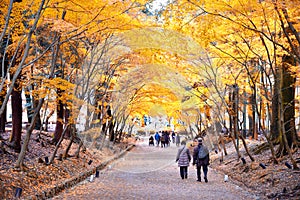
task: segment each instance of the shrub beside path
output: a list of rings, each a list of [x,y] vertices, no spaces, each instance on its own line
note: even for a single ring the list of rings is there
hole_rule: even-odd
[[[92,182],[90,178],[75,186],[65,191],[52,199],[54,200],[63,199],[102,199],[165,199],[212,199],[241,200],[264,199],[256,196],[249,191],[236,185],[232,181],[224,182],[224,175],[210,168],[208,175],[208,183],[196,181],[196,170],[192,165],[188,168],[189,172],[188,179],[182,180],[179,175],[179,169],[175,160],[178,147],[173,144],[169,147],[165,148],[155,147],[149,147],[146,142],[139,142],[136,147],[121,158],[104,169],[100,171],[99,178],[94,178]]]

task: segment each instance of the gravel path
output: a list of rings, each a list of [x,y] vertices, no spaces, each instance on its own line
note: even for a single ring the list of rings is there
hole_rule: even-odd
[[[169,148],[149,147],[145,142],[141,142],[131,151],[127,153],[124,157],[100,172],[100,176],[91,182],[87,180],[51,199],[90,199],[133,199],[137,200],[154,199],[158,200],[163,199],[178,199],[182,200],[189,199],[240,200],[245,199],[249,200],[261,198],[253,195],[234,184],[229,179],[229,182],[224,182],[224,175],[217,172],[209,167],[208,180],[210,181],[207,183],[196,181],[196,171],[194,167],[190,165],[188,179],[182,180],[179,175],[179,169],[175,160],[178,147],[173,144]]]

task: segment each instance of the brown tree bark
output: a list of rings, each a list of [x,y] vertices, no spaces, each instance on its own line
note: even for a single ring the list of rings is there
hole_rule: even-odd
[[[34,129],[37,130],[41,130],[42,125],[40,112],[38,112],[37,115],[37,117]],[[33,99],[34,110],[38,105],[38,102],[40,102],[36,99]]]
[[[237,159],[239,160],[241,156],[240,154],[239,147],[239,138],[238,121],[238,115],[239,109],[238,111],[239,99],[239,89],[237,84],[234,84],[233,87],[233,99],[232,97],[233,105],[233,117],[232,115],[233,121],[233,128],[234,138],[233,142],[235,146],[237,154]]]
[[[249,110],[248,116],[248,120],[249,134],[253,140],[254,136],[253,131],[254,131],[253,129],[254,125],[253,112],[253,103],[256,103],[253,100],[253,95],[250,95],[249,100],[248,98],[249,104],[247,105],[248,107],[248,112]]]
[[[62,132],[61,136],[57,142],[56,145],[55,149],[49,161],[50,162],[45,164],[52,164],[56,155],[57,152],[60,145],[63,140],[64,135],[69,126],[70,125],[66,125],[63,131]]]
[[[280,117],[279,108],[280,107],[279,100],[280,82],[280,78],[281,78],[278,67],[276,67],[275,71],[274,80],[274,84],[272,100],[272,114],[271,118],[270,133],[271,131],[270,137],[271,141],[275,141],[276,142],[274,143],[279,143],[274,140],[278,139],[279,135],[280,125],[279,115]]]
[[[23,143],[22,148],[15,165],[16,168],[21,168],[23,171],[23,163],[26,152],[27,151],[29,142],[32,132],[33,131],[36,118],[37,113],[41,111],[40,110],[44,102],[44,100],[43,98],[39,100],[39,103],[34,113],[31,124],[30,125],[26,131],[26,136]]]
[[[51,112],[46,116],[45,124],[43,125],[45,125],[44,129],[47,133],[48,129],[48,126],[50,117],[54,114],[54,110],[49,111]]]
[[[56,126],[54,134],[54,137],[52,142],[55,144],[58,144],[56,143],[60,140],[63,130],[63,124],[64,112],[64,108],[63,104],[61,100],[58,100],[57,109],[57,117]],[[60,97],[61,95],[61,90],[59,89],[57,89],[57,96]]]
[[[297,137],[295,125],[295,84],[296,80],[294,72],[291,72],[289,65],[295,66],[296,64],[294,59],[290,56],[285,55],[282,59],[283,64],[282,67],[282,72],[281,91],[281,95],[283,123],[284,129],[284,133],[280,132],[279,139],[280,137],[280,147],[278,150],[277,154],[280,155],[282,151],[282,153],[287,154],[293,143],[293,138]],[[284,137],[286,137],[286,139],[287,145],[285,145]]]
[[[69,124],[70,118],[70,113],[71,113],[70,109],[66,108],[65,110],[64,108],[64,114],[65,124]],[[71,128],[68,128],[66,131],[65,136],[66,138],[70,138],[73,137],[73,136],[71,132]]]
[[[251,103],[252,109],[252,120],[253,118],[252,128],[253,134],[252,132],[253,138],[253,139],[257,140],[258,139],[257,130],[257,123],[255,115],[256,117],[256,104],[257,104],[256,100],[257,96],[256,89],[256,85],[254,85],[253,90],[253,94],[251,95],[252,105]]]
[[[22,106],[21,89],[19,88],[19,84],[15,83],[15,88],[12,92],[11,103],[12,101],[12,133],[10,139],[10,145],[16,152],[20,152],[21,148],[21,144],[22,126]]]
[[[70,135],[71,133],[69,142],[62,156],[63,159],[67,158],[69,154],[69,152],[71,148],[71,147],[74,142],[76,135],[76,128],[74,124],[71,124],[66,130],[66,134],[68,131]]]

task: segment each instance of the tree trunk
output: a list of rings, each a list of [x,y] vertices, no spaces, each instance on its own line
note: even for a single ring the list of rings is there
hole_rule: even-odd
[[[66,125],[61,135],[61,136],[57,142],[56,145],[55,149],[49,161],[50,162],[45,164],[52,164],[58,150],[60,145],[63,140],[64,135],[68,127],[68,125]]]
[[[47,116],[45,122],[45,126],[44,130],[47,131],[48,131],[48,126],[50,117],[54,114],[54,110],[51,110],[49,114]]]
[[[236,148],[238,160],[241,156],[239,150],[239,138],[238,121],[238,116],[239,108],[238,110],[239,104],[239,89],[237,84],[233,85],[233,107],[233,124],[234,138],[236,142]]]
[[[120,139],[121,132],[122,132],[124,127],[121,127],[119,130],[120,123],[116,120],[114,123],[115,137],[114,143],[118,141],[122,141]]]
[[[257,134],[257,128],[256,113],[256,107],[257,103],[256,98],[257,94],[256,93],[256,85],[254,85],[253,90],[253,94],[251,95],[252,105],[251,103],[252,109],[252,119],[253,119],[252,124],[252,128],[253,134],[252,132],[253,139],[257,140],[258,139]]]
[[[68,131],[70,135],[71,133],[70,138],[70,140],[68,145],[67,146],[67,147],[64,152],[62,156],[63,159],[64,157],[64,159],[68,157],[70,149],[71,149],[72,144],[73,144],[76,137],[76,128],[74,124],[70,124],[69,127],[68,129],[67,127],[66,134]]]
[[[25,92],[26,103],[26,107],[25,105],[27,111],[27,115],[28,121],[30,124],[32,120],[33,110],[33,106],[31,97],[29,92],[30,92],[28,88],[27,88]]]
[[[275,141],[275,143],[277,143],[279,142],[275,140],[279,137],[280,124],[279,115],[280,117],[279,108],[279,100],[280,82],[280,78],[281,78],[278,67],[277,66],[275,70],[274,81],[275,81],[274,84],[272,100],[272,114],[271,118],[270,133],[271,131],[270,137],[271,141]]]
[[[109,138],[110,142],[114,142],[115,138],[114,127],[114,123],[112,122],[112,118],[109,123],[109,136],[110,140]]]
[[[41,130],[42,125],[40,113],[39,111],[37,114],[37,116],[34,129],[37,130]],[[38,104],[38,100],[34,99],[33,103],[34,101],[34,108],[36,108]]]
[[[253,117],[253,105],[252,107],[253,101],[253,95],[250,95],[248,107],[248,119],[249,133],[249,137],[250,135],[252,139],[254,138],[253,129],[254,125],[253,127],[254,122]]]
[[[294,73],[290,71],[289,67],[290,65],[295,66],[295,62],[293,58],[290,56],[283,56],[282,61],[283,61],[282,70],[281,94],[281,95],[283,123],[284,129],[284,133],[280,132],[279,139],[280,137],[280,144],[281,144],[277,154],[278,156],[281,151],[282,153],[287,154],[289,150],[292,146],[294,136],[296,135],[295,120],[294,115],[295,117],[295,81],[296,83],[295,75]],[[288,147],[285,144],[284,137],[285,135]]]
[[[247,154],[251,160],[251,161],[255,161],[254,157],[252,156],[249,150],[246,142],[244,137],[243,136],[242,134],[240,137],[243,143],[243,145]]]
[[[12,101],[12,132],[10,140],[10,145],[16,152],[20,152],[21,148],[21,144],[22,126],[22,102],[21,91],[19,87],[19,84],[15,83],[15,88],[12,92],[11,103]]]
[[[78,158],[79,158],[80,150],[83,145],[83,143],[81,139],[80,138],[80,142],[77,149],[75,153],[75,157]]]
[[[133,130],[134,124],[128,127],[128,135],[131,135]]]
[[[39,103],[34,113],[31,124],[30,125],[26,132],[26,136],[22,146],[21,151],[16,162],[16,163],[15,167],[20,168],[22,169],[23,165],[24,158],[28,147],[29,142],[32,132],[34,128],[34,126],[36,119],[37,114],[40,110],[44,102],[44,99],[40,99],[39,102]]]
[[[65,124],[69,124],[70,114],[71,112],[69,111],[71,110],[66,108],[64,111]],[[73,136],[71,132],[72,131],[71,128],[69,128],[66,130],[65,137],[67,138],[71,138]]]
[[[229,93],[229,104],[228,108],[229,106],[229,111],[228,113],[230,117],[229,118],[229,130],[230,134],[228,135],[232,136],[231,134],[233,131],[233,122],[232,118],[233,102],[233,94],[231,90]]]
[[[53,143],[56,144],[59,140],[61,136],[63,129],[63,125],[64,109],[63,104],[61,100],[58,100],[57,111],[57,115],[56,126],[54,134]],[[58,97],[62,96],[61,95],[61,92],[59,88],[57,91]]]

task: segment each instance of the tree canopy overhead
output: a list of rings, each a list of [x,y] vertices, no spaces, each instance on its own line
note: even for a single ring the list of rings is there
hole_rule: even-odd
[[[198,124],[199,120],[205,128],[215,122],[229,124],[236,134],[243,123],[250,122],[247,126],[253,129],[271,129],[265,121],[272,121],[272,131],[277,136],[288,130],[295,130],[285,123],[295,116],[298,97],[295,93],[295,88],[298,84],[300,38],[299,33],[299,6],[296,0],[287,1],[271,0],[260,1],[256,0],[196,0],[165,1],[159,6],[155,5],[158,1],[136,0],[115,1],[105,0],[80,1],[32,0],[13,1],[4,0],[0,7],[3,16],[0,20],[1,31],[1,102],[0,115],[4,113],[10,95],[20,96],[22,90],[26,91],[28,110],[37,111],[29,114],[32,118],[31,129],[42,111],[46,112],[50,103],[55,102],[53,109],[58,113],[57,126],[53,142],[57,143],[62,134],[64,126],[69,123],[75,126],[77,122],[82,120],[88,128],[96,127],[105,133],[110,130],[123,130],[115,124],[131,124],[136,115],[142,115],[152,113],[164,113],[171,117],[175,112],[178,118],[192,117],[188,120],[191,126],[196,124],[199,133],[204,128]],[[285,119],[280,126],[280,117]],[[84,121],[82,116],[85,112]]]

